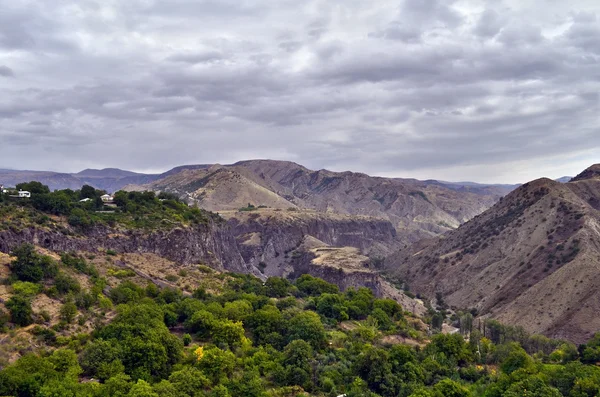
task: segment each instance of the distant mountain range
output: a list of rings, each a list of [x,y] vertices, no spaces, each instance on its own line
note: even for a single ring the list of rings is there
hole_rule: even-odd
[[[0,184],[7,186],[14,186],[20,182],[38,181],[48,186],[51,190],[62,189],[78,189],[87,184],[109,192],[113,192],[119,190],[129,184],[145,184],[153,181],[181,171],[185,169],[195,169],[207,166],[197,165],[191,165],[178,167],[161,174],[144,174],[115,168],[95,169],[87,169],[77,173],[65,173],[46,171],[12,170],[0,169]]]

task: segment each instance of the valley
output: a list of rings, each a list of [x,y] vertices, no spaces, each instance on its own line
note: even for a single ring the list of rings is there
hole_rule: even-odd
[[[542,178],[517,187],[474,185],[375,178],[360,174],[308,170],[293,163],[254,161],[228,166],[184,167],[146,184],[129,184],[106,199],[105,191],[85,185],[80,189],[51,190],[39,182],[17,184],[17,189],[31,192],[31,198],[0,193],[0,393],[43,396],[58,388],[69,390],[66,395],[109,396],[122,389],[127,397],[145,390],[151,396],[322,396],[463,396],[518,395],[532,389],[545,396],[571,395],[585,379],[593,392],[600,391],[600,375],[592,364],[600,359],[597,318],[600,254],[600,166],[594,165],[566,183]],[[29,367],[29,357],[49,363],[46,376]],[[557,371],[571,371],[572,383],[554,382]],[[298,354],[317,358],[310,364],[290,364]],[[137,176],[111,170],[117,180]],[[193,391],[181,379],[198,379]],[[227,366],[210,372],[227,358]],[[64,354],[70,363],[58,365]],[[88,177],[105,178],[88,170]],[[152,361],[145,358],[154,349]]]

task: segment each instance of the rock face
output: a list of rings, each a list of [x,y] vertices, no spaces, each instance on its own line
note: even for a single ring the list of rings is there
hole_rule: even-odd
[[[512,188],[508,186],[492,186],[469,184],[449,184],[432,181],[425,182],[409,179],[371,177],[365,174],[349,172],[313,171],[294,163],[280,161],[258,160],[241,162],[228,166],[217,165],[207,168],[183,171],[142,186],[130,186],[125,189],[147,189],[174,193],[206,209],[214,211],[236,210],[250,203],[284,210],[290,208],[314,210],[319,212],[377,217],[391,222],[403,242],[412,242],[422,238],[435,236],[452,229],[487,209]]]
[[[264,209],[253,212],[244,212],[222,213],[228,220],[228,224],[238,243],[242,256],[247,263],[257,267],[262,264],[264,274],[282,276],[289,264],[291,252],[298,249],[308,237],[318,246],[349,247],[357,248],[361,253],[373,257],[383,257],[399,248],[401,244],[394,228],[389,221],[367,217],[356,217],[307,211],[281,211]]]
[[[450,305],[460,308],[477,308],[482,315],[497,319],[507,324],[522,326],[528,331],[582,343],[600,329],[600,317],[596,316],[600,308],[600,175],[597,164],[567,183],[561,183],[546,179],[540,179],[524,185],[507,196],[489,210],[442,237],[419,243],[386,259],[385,267],[408,283],[413,291],[432,298],[439,292]]]
[[[0,231],[0,252],[7,253],[22,243],[31,243],[55,252],[70,251],[100,252],[109,249],[119,253],[150,253],[181,264],[206,264],[216,269],[253,274],[264,279],[269,276],[296,276],[306,273],[321,277],[344,288],[364,286],[371,288],[376,293],[381,290],[379,276],[372,272],[355,272],[354,263],[360,263],[359,270],[365,265],[369,265],[372,260],[361,253],[370,253],[377,257],[396,250],[399,245],[395,230],[389,222],[367,217],[351,217],[331,214],[261,210],[256,212],[239,214],[225,222],[212,222],[198,226],[151,232],[96,226],[84,232],[66,228],[35,227],[18,231],[8,230]],[[340,258],[328,261],[348,272],[345,277],[339,277],[338,270],[332,271],[328,268],[297,260],[300,256],[311,255],[310,250],[315,247],[334,249],[350,253],[347,260]]]
[[[9,252],[15,247],[23,243],[31,243],[53,251],[84,251],[95,252],[99,250],[112,250],[118,253],[153,253],[165,258],[182,264],[205,263],[219,270],[256,273],[255,269],[246,265],[237,248],[237,243],[227,226],[211,223],[188,228],[178,228],[168,231],[145,232],[129,230],[125,231],[99,226],[93,228],[83,234],[66,235],[63,231],[52,230],[45,228],[29,228],[17,232],[8,230],[0,232],[0,251]]]

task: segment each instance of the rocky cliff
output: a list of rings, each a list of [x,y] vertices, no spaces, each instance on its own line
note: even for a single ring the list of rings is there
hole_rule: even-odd
[[[370,288],[377,294],[381,293],[380,279],[377,273],[357,271],[366,266],[370,266],[373,260],[363,255],[382,256],[400,247],[395,230],[389,222],[367,217],[353,217],[312,212],[259,210],[255,212],[227,214],[228,222],[214,221],[194,226],[152,231],[97,225],[84,231],[74,229],[59,221],[48,226],[25,227],[20,229],[12,228],[0,231],[0,252],[7,253],[22,243],[31,243],[54,252],[79,251],[98,253],[110,250],[118,254],[153,254],[179,264],[205,264],[217,270],[250,273],[264,279],[269,276],[280,276],[285,277],[306,273],[323,278],[344,288],[364,286]],[[310,250],[316,247],[350,253],[349,255],[334,257],[329,254],[326,267],[298,260],[300,256],[311,255]],[[339,270],[347,272],[346,276],[340,277]]]
[[[107,250],[111,250],[117,253],[152,253],[181,264],[204,263],[219,270],[256,273],[256,269],[247,266],[239,252],[235,238],[227,226],[211,223],[189,227],[183,227],[165,231],[156,231],[148,232],[140,230],[129,230],[100,226],[96,226],[84,232],[76,231],[66,228],[60,230],[40,227],[32,227],[16,231],[12,230],[0,231],[0,252],[8,252],[21,243],[30,243],[56,252],[67,251],[80,251],[95,252]]]
[[[382,257],[398,249],[401,245],[394,228],[389,221],[367,217],[355,217],[311,211],[282,211],[263,209],[251,212],[231,212],[221,214],[228,219],[228,224],[237,241],[242,256],[247,263],[256,267],[261,266],[264,274],[282,276],[283,270],[291,261],[290,257],[293,251],[300,247],[307,237],[319,242],[320,246],[355,247],[363,254],[373,257]]]

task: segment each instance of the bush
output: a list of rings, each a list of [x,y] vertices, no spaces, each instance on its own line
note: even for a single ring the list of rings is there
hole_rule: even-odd
[[[68,223],[72,226],[77,228],[86,229],[91,227],[94,223],[89,214],[84,210],[80,208],[76,208],[71,211],[71,213],[68,218]]]
[[[41,290],[41,285],[29,282],[17,281],[12,284],[13,292],[24,297],[28,297],[29,298],[33,297],[38,294]]]
[[[72,277],[63,273],[59,273],[55,278],[54,285],[59,293],[61,294],[76,293],[80,291],[81,287],[78,281]]]
[[[18,280],[36,283],[48,278],[54,277],[58,273],[58,268],[55,262],[48,256],[43,256],[36,253],[33,245],[29,244],[23,244],[15,249],[11,254],[17,258],[10,263],[10,268],[13,274]]]
[[[72,302],[67,302],[61,307],[60,312],[60,318],[67,323],[72,323],[77,313],[77,309],[76,305]]]
[[[6,303],[7,308],[10,312],[10,317],[12,322],[18,325],[22,326],[26,326],[32,324],[33,320],[32,316],[33,312],[31,306],[30,300],[27,298],[19,295],[15,295],[9,299]]]

